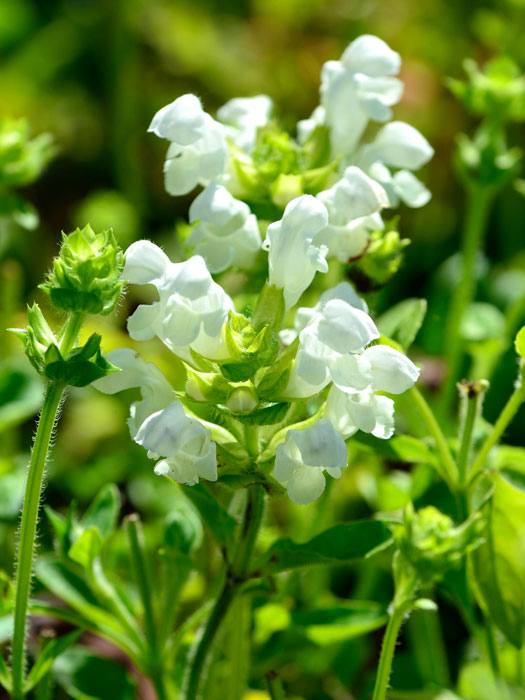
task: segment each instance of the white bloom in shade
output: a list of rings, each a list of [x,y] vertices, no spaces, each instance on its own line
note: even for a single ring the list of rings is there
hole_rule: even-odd
[[[122,277],[129,282],[140,284],[149,283],[157,288],[159,300],[148,305],[140,305],[128,320],[128,332],[134,340],[146,340],[158,336],[171,351],[184,359],[190,359],[190,348],[211,359],[220,359],[228,355],[222,335],[222,328],[233,305],[231,299],[218,284],[214,282],[202,256],[194,256],[182,263],[174,263],[154,244],[148,241],[139,241],[132,244],[126,252],[126,262]]]
[[[415,177],[411,171],[419,169],[431,159],[434,153],[433,148],[418,130],[404,122],[394,121],[384,126],[378,133],[372,142],[362,147],[356,155],[356,161],[373,177],[383,186],[388,195],[391,206],[397,206],[400,200],[411,207],[422,207],[430,200],[431,195],[427,188]],[[392,175],[391,168],[400,169]]]
[[[211,440],[210,432],[195,419],[187,416],[180,402],[175,402],[149,416],[141,425],[135,438],[136,442],[148,450],[148,455],[153,458],[165,457],[155,465],[155,474],[171,476],[176,482],[192,485],[196,483],[202,478],[212,481],[217,480],[216,444]]]
[[[380,229],[384,226],[378,211],[390,204],[387,194],[381,185],[362,171],[359,167],[349,165],[344,172],[343,177],[331,187],[317,195],[326,207],[328,212],[328,226],[318,235],[317,239],[327,245],[331,254],[344,262],[361,254],[366,247],[370,231]]]
[[[328,265],[326,261],[327,247],[323,244],[315,244],[314,239],[327,226],[328,216],[326,208],[321,201],[310,195],[303,195],[291,201],[287,206],[281,220],[269,225],[264,246],[269,252],[269,283],[283,290],[286,308],[293,306],[311,283],[317,271],[328,272]]]
[[[258,96],[231,99],[217,110],[217,117],[226,126],[226,133],[240,149],[249,152],[254,148],[258,128],[265,126],[269,122],[273,108],[273,101],[266,95],[256,95]]]
[[[199,100],[195,95],[188,94],[180,97],[157,112],[147,130],[171,142],[164,165],[165,187],[169,194],[176,195],[186,194],[199,184],[205,183],[222,175],[226,171],[228,155],[224,127],[203,110]]]
[[[248,205],[232,196],[224,186],[210,183],[195,199],[190,206],[189,215],[190,222],[196,224],[188,241],[205,260],[211,273],[218,273],[233,265],[243,268],[249,268],[261,246],[261,241],[256,217],[250,211]]]
[[[403,85],[395,76],[400,70],[400,56],[378,37],[363,35],[351,43],[344,52],[340,61],[329,61],[323,66],[321,79],[321,104],[325,110],[325,122],[330,127],[332,148],[335,155],[348,155],[354,150],[369,121],[385,122],[392,117],[391,107],[398,102],[402,95]]]
[[[107,355],[107,359],[121,370],[93,382],[93,386],[103,393],[114,394],[132,388],[139,388],[143,399],[132,404],[130,410],[130,417],[128,423],[132,437],[134,437],[144,420],[153,413],[164,408],[176,399],[174,390],[162,373],[154,364],[146,362],[134,351],[128,348],[113,350]]]
[[[291,500],[299,504],[307,504],[318,498],[324,490],[326,484],[325,471],[335,478],[339,478],[348,461],[347,449],[343,439],[328,420],[323,419],[303,430],[290,430],[287,434],[285,442],[277,448],[273,475],[286,489]]]
[[[385,396],[375,394],[370,390],[352,393],[344,392],[334,386],[330,390],[326,405],[326,418],[332,423],[334,427],[345,439],[353,435],[359,430],[372,434],[376,437],[383,439],[389,439],[394,434],[394,404],[393,400]]]

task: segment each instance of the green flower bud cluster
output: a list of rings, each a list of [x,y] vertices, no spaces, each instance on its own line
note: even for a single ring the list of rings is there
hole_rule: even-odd
[[[521,74],[518,66],[510,58],[503,56],[490,61],[481,69],[474,60],[469,59],[464,62],[464,68],[467,75],[467,81],[453,80],[448,81],[451,90],[463,103],[468,110],[474,114],[481,116],[487,116],[502,122],[525,120],[525,76]]]
[[[43,134],[31,139],[29,126],[26,120],[22,119],[17,120],[4,118],[0,120],[0,217],[8,217],[16,223],[26,229],[34,229],[38,223],[38,215],[34,207],[26,200],[17,193],[13,192],[13,188],[23,187],[32,183],[39,177],[43,170],[56,153],[56,149],[51,134]]]
[[[59,255],[54,259],[52,268],[47,280],[41,287],[50,297],[55,306],[66,311],[80,313],[101,314],[106,315],[112,312],[121,294],[124,284],[120,278],[124,264],[124,257],[111,229],[98,234],[88,225],[82,229],[77,228],[74,232],[68,235],[64,234]]]
[[[525,121],[525,76],[521,74],[517,65],[508,57],[501,57],[488,62],[481,70],[472,59],[465,62],[467,81],[449,80],[450,89],[462,102],[470,112],[482,118],[482,122],[472,138],[463,134],[459,137],[456,158],[456,165],[459,173],[467,185],[479,184],[497,191],[516,177],[522,156],[521,149],[507,147],[505,127],[508,123]]]
[[[480,536],[483,526],[480,515],[476,514],[457,527],[451,519],[432,506],[426,507],[416,512],[411,504],[405,510],[402,524],[394,527],[394,538],[400,557],[398,571],[404,579],[412,571],[415,581],[424,586],[440,579],[447,570],[457,566],[466,553],[481,544],[482,540]],[[406,586],[404,582],[397,580],[396,588]]]
[[[41,286],[49,295],[55,306],[69,313],[59,333],[54,333],[37,303],[28,309],[28,325],[26,329],[11,329],[24,343],[27,357],[40,375],[49,380],[65,385],[81,387],[118,370],[102,356],[100,345],[101,337],[93,333],[83,346],[75,347],[84,314],[88,312],[106,314],[113,309],[120,295],[123,284],[119,279],[123,266],[123,253],[115,242],[111,231],[96,235],[88,225],[82,230],[78,229],[68,236],[64,234],[59,256],[54,259],[53,268],[46,283]]]
[[[296,344],[287,348],[280,347],[269,320],[263,325],[257,324],[253,321],[258,316],[257,311],[252,319],[237,313],[231,312],[224,330],[229,356],[227,360],[212,362],[193,353],[195,366],[186,365],[187,379],[185,389],[187,395],[194,401],[220,407],[223,414],[243,422],[256,423],[260,425],[280,422],[288,409],[290,403],[278,401],[279,392],[286,386],[292,362],[297,349]]]
[[[231,155],[235,174],[244,192],[244,196],[255,205],[267,205],[270,215],[274,209],[281,210],[293,199],[304,194],[316,194],[328,186],[330,177],[336,170],[338,163],[330,160],[329,132],[324,126],[318,126],[303,145],[299,145],[283,130],[272,123],[265,127],[259,129],[255,146],[250,156],[231,147]]]

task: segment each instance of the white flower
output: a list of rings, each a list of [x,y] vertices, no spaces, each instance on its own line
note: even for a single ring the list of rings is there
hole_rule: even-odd
[[[95,381],[92,386],[105,393],[112,394],[135,387],[140,389],[142,400],[131,404],[128,424],[133,439],[147,450],[150,457],[156,459],[160,456],[165,458],[155,466],[155,473],[170,476],[180,483],[195,484],[201,477],[212,481],[217,480],[216,446],[211,440],[210,432],[195,419],[186,415],[182,405],[176,398],[174,390],[164,376],[156,366],[146,362],[132,350],[127,348],[113,351],[108,354],[108,359],[121,370]]]
[[[93,382],[93,386],[103,393],[113,394],[135,387],[140,389],[142,400],[132,404],[130,410],[130,417],[128,423],[131,435],[135,437],[143,421],[151,414],[167,406],[176,399],[174,390],[162,373],[154,364],[145,362],[135,351],[127,348],[110,351],[106,357],[112,364],[120,368],[119,372],[113,373]]]
[[[300,144],[305,144],[312,133],[317,127],[325,124],[326,120],[326,113],[324,108],[322,105],[318,105],[314,110],[309,118],[301,120],[297,123],[297,139]]]
[[[327,272],[328,268],[326,260],[327,249],[325,245],[314,243],[315,236],[327,226],[328,216],[326,208],[321,201],[310,195],[304,195],[291,201],[287,206],[281,220],[269,225],[264,246],[269,252],[269,283],[283,289],[286,308],[293,306],[311,283],[317,271]]]
[[[330,390],[326,405],[326,417],[340,434],[346,439],[359,430],[370,433],[379,438],[386,439],[390,438],[394,432],[394,404],[393,400],[385,396],[375,394],[370,390],[363,391],[350,394],[333,386]]]
[[[209,269],[213,273],[221,272],[233,265],[242,268],[249,268],[261,246],[261,241],[256,217],[250,211],[249,207],[243,202],[234,198],[224,187],[216,184],[209,184],[195,199],[190,206],[189,215],[190,222],[196,224],[188,241],[205,260]]]
[[[339,390],[352,395],[365,391],[384,391],[394,394],[402,393],[412,386],[418,378],[418,369],[406,356],[390,347],[383,345],[366,346],[379,337],[379,331],[364,307],[359,308],[359,300],[352,289],[341,285],[330,294],[325,294],[315,308],[310,310],[299,309],[298,327],[302,327],[299,332],[299,346],[284,395],[293,398],[305,398],[317,394],[330,383],[334,383]],[[285,342],[292,342],[293,336],[289,332],[284,335]]]
[[[217,110],[217,117],[226,126],[226,133],[240,149],[249,153],[254,147],[258,128],[265,126],[269,122],[273,107],[272,99],[266,95],[256,95],[258,96],[231,99]]]
[[[343,176],[330,188],[316,195],[326,207],[328,212],[328,226],[318,235],[317,239],[327,245],[331,254],[344,262],[361,254],[366,247],[370,230],[380,229],[384,226],[378,212],[384,207],[388,206],[389,202],[386,192],[375,180],[365,174],[359,167],[349,165],[344,172]]]
[[[295,503],[302,504],[310,503],[319,497],[324,490],[326,482],[324,471],[338,479],[341,475],[342,469],[346,468],[348,459],[346,446],[343,439],[328,420],[322,419],[312,426],[302,430],[290,430],[287,434],[285,442],[277,448],[273,476],[287,488],[288,495]]]
[[[196,483],[202,478],[212,481],[217,480],[216,444],[211,440],[210,432],[195,419],[187,416],[180,402],[175,401],[168,406],[150,415],[142,424],[135,438],[136,442],[148,450],[148,455],[153,458],[165,457],[155,465],[155,474],[171,476],[176,482],[192,485]]]
[[[397,206],[400,200],[411,207],[422,207],[430,200],[431,195],[427,188],[415,177],[411,171],[419,169],[432,158],[434,151],[428,142],[418,130],[408,124],[398,121],[394,121],[384,126],[378,133],[372,142],[362,147],[356,155],[356,162],[384,187],[388,195],[390,206]],[[400,169],[392,175],[390,168]]]
[[[206,183],[222,175],[226,171],[228,152],[223,125],[216,121],[204,111],[198,98],[190,93],[180,97],[157,112],[147,130],[171,142],[164,165],[165,187],[169,194],[176,195],[186,194],[199,184]]]
[[[158,336],[173,353],[184,359],[191,359],[189,348],[211,359],[219,359],[228,356],[222,334],[222,328],[233,305],[232,301],[220,286],[214,282],[201,256],[194,256],[182,263],[174,263],[154,244],[148,241],[139,241],[132,244],[126,252],[126,262],[122,277],[129,282],[139,284],[149,283],[157,288],[159,300],[148,305],[140,305],[128,320],[128,332],[134,340],[146,340]]]
[[[329,61],[323,66],[321,79],[321,104],[325,110],[325,123],[330,127],[332,149],[335,155],[347,155],[354,150],[369,121],[385,122],[392,117],[391,106],[397,103],[401,97],[403,88],[402,82],[395,78],[400,68],[400,55],[391,50],[385,42],[375,36],[363,35],[351,43],[344,52],[340,61]]]

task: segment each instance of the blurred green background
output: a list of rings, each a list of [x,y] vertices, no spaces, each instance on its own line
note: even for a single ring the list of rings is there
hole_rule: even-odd
[[[409,295],[429,298],[429,312],[415,351],[427,359],[426,383],[439,382],[444,320],[448,295],[457,278],[457,260],[464,199],[451,162],[457,133],[472,130],[473,123],[445,87],[446,76],[460,77],[466,56],[482,62],[505,51],[525,67],[525,0],[235,0],[82,0],[58,1],[0,0],[0,117],[27,117],[34,133],[51,132],[60,150],[41,178],[23,193],[40,211],[40,226],[29,232],[12,225],[1,230],[0,316],[3,327],[24,325],[25,304],[40,296],[36,288],[56,251],[60,233],[89,222],[96,229],[112,226],[123,246],[143,236],[175,249],[175,223],[186,216],[190,198],[172,198],[164,192],[162,173],[165,144],[146,132],[153,113],[185,91],[200,95],[210,113],[231,97],[268,93],[290,130],[318,104],[319,74],[324,61],[338,58],[348,43],[362,33],[378,34],[403,56],[404,97],[394,114],[422,130],[437,152],[421,177],[434,194],[431,203],[421,210],[401,210],[401,233],[412,240],[402,270],[375,302],[379,311]],[[139,509],[147,517],[168,513],[172,496],[156,478],[142,450],[130,442],[125,423],[129,397],[105,397],[93,391],[75,391],[65,410],[45,500],[59,509],[74,499],[85,505],[105,482],[115,481],[125,489],[125,510]],[[496,203],[487,240],[487,259],[481,259],[478,298],[504,310],[516,295],[525,295],[524,196],[511,188]],[[21,497],[23,470],[39,395],[39,384],[32,384],[23,368],[17,376],[11,371],[0,373],[0,395],[21,394],[27,416],[24,423],[0,414],[2,445],[0,449],[0,567],[11,568],[12,538]],[[369,500],[358,471],[339,487],[333,510],[342,517],[367,514],[367,509],[386,505]],[[487,417],[494,417],[510,391],[515,374],[513,355],[509,352],[498,366],[487,402]],[[135,302],[131,294],[104,333],[106,349],[125,343],[125,317]],[[293,514],[281,503],[275,518],[287,530],[295,518],[307,532],[309,509]],[[0,352],[9,364],[23,362],[16,340],[1,333]],[[176,371],[169,356],[156,346],[146,350],[173,376]],[[344,572],[336,574],[333,588],[343,595],[352,586]],[[518,124],[510,140],[525,148],[525,130]],[[517,442],[525,427],[522,416],[510,438]],[[321,511],[314,529],[319,530],[327,516]],[[363,475],[369,466],[363,457],[361,465]],[[196,581],[195,598],[203,593]],[[43,543],[50,542],[44,527]]]

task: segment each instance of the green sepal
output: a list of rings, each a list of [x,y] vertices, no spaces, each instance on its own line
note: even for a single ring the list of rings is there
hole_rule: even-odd
[[[280,402],[259,408],[256,410],[249,413],[231,413],[231,415],[244,424],[255,425],[272,425],[282,422],[285,418],[290,407],[290,403],[284,402]]]
[[[94,381],[114,372],[120,371],[118,367],[111,364],[102,354],[100,348],[101,335],[93,334],[83,346],[75,349],[64,359],[57,345],[53,343],[48,348],[44,355],[45,363],[44,375],[49,379],[69,385],[79,387],[86,386]]]

